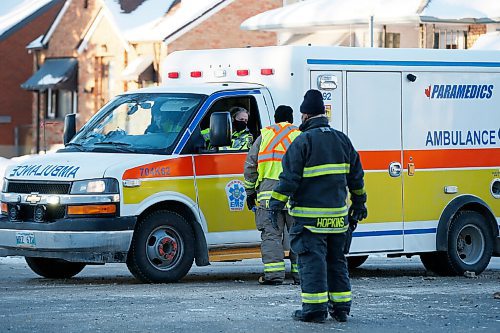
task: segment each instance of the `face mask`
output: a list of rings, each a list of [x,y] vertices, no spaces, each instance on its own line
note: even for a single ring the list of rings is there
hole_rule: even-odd
[[[244,121],[240,121],[236,120],[233,123],[233,128],[235,132],[239,132],[245,130],[247,125]]]

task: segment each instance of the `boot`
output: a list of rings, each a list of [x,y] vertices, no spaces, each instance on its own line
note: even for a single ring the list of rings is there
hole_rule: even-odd
[[[347,322],[348,313],[345,311],[333,311],[335,312],[330,312],[330,314],[336,321],[341,322]]]
[[[292,314],[292,318],[297,321],[309,322],[318,323],[324,323],[326,320],[327,316],[327,312],[319,311],[317,312],[305,313],[304,314],[302,310],[297,310]]]
[[[281,280],[266,280],[264,276],[260,276],[258,280],[259,284],[264,285],[282,285],[283,281]]]

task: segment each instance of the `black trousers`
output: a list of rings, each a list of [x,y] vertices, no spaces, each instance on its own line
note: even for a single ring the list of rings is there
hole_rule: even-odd
[[[296,219],[295,225],[291,228],[290,233],[291,248],[298,256],[299,271],[302,293],[302,309],[304,313],[317,312],[326,312],[328,309],[330,312],[345,311],[349,313],[351,305],[351,288],[347,265],[347,261],[343,251],[347,233],[313,233],[306,228],[300,223],[300,219]]]

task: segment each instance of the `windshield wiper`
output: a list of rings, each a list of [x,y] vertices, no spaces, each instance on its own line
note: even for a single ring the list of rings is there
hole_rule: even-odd
[[[121,142],[105,141],[101,141],[103,142],[99,142],[93,143],[94,146],[99,145],[104,145],[115,146],[112,148],[116,148],[121,150],[123,151],[132,152],[135,150],[126,148],[127,147],[131,146],[131,144],[129,143]]]
[[[101,142],[97,142],[93,144],[96,145],[109,145],[126,146],[131,146],[131,144],[129,143],[121,142],[107,141],[103,141]]]
[[[81,151],[85,150],[83,149],[85,148],[81,145],[83,144],[72,142],[70,142],[66,144],[65,149],[68,146],[73,146],[80,150]]]

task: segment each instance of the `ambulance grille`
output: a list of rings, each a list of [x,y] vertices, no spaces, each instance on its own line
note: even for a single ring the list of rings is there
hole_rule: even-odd
[[[69,194],[71,183],[69,182],[26,182],[12,181],[8,181],[7,193],[25,193],[54,194]]]

